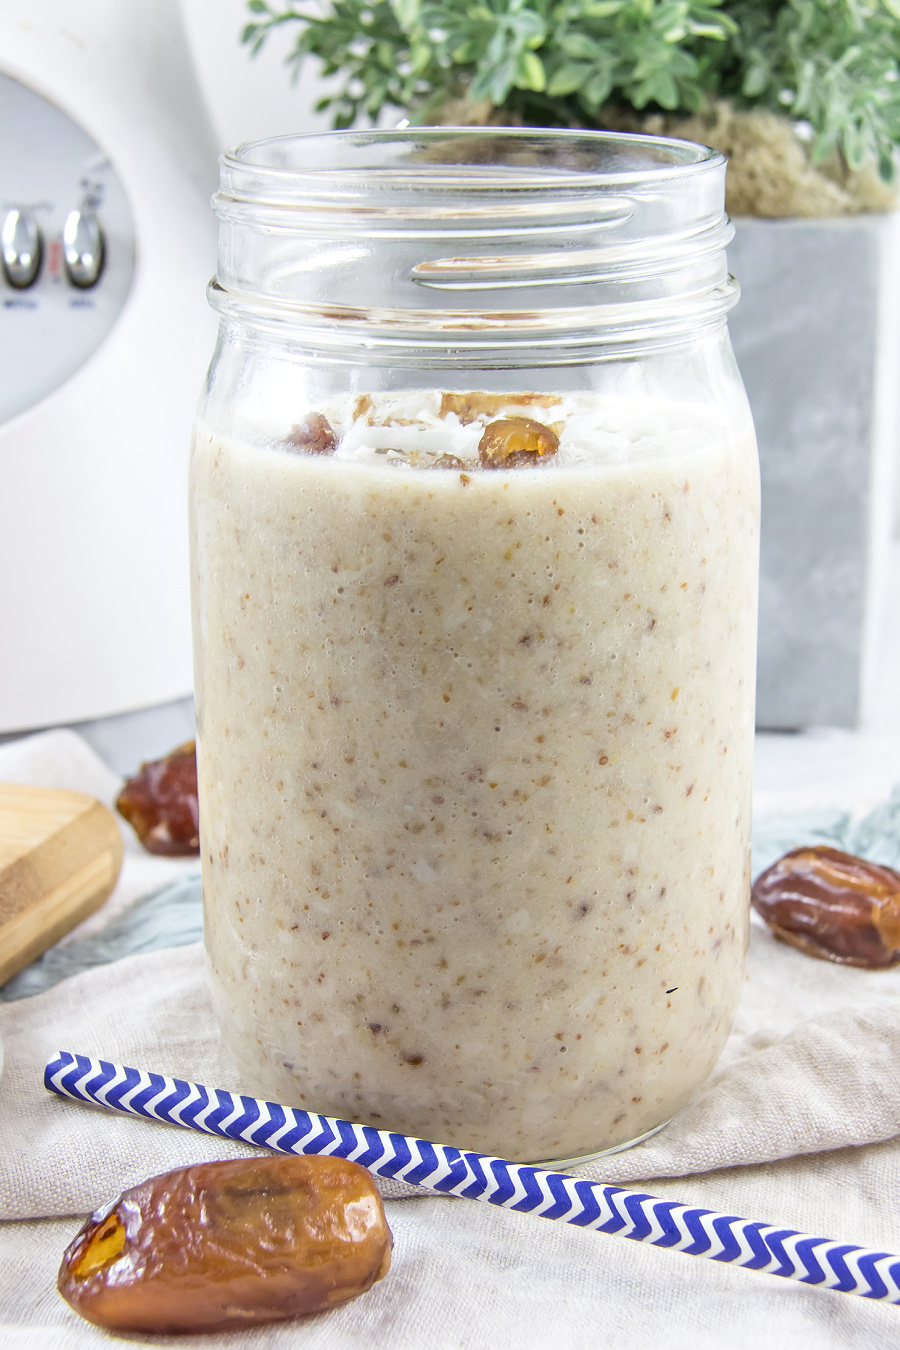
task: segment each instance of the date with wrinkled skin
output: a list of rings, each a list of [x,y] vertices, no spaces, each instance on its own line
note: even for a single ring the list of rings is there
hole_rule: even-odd
[[[143,763],[137,775],[126,782],[116,802],[116,809],[133,827],[145,849],[152,853],[165,856],[196,856],[199,852],[199,814],[195,741],[191,741],[178,747],[163,759]]]
[[[311,412],[301,423],[295,424],[287,438],[288,445],[294,449],[317,454],[333,454],[337,445],[337,439],[329,422],[321,413]]]
[[[482,468],[493,469],[505,469],[513,467],[530,467],[555,454],[559,445],[559,438],[552,429],[533,419],[526,417],[512,417],[495,420],[486,426],[478,446],[479,460]]]
[[[794,849],[757,877],[752,889],[752,903],[778,938],[808,954],[839,963],[872,969],[885,969],[900,962],[900,873],[827,846]]]
[[[354,1162],[323,1156],[252,1158],[195,1165],[149,1179],[91,1217],[65,1251],[57,1282],[60,1295],[85,1319],[108,1330],[157,1333],[191,1333],[234,1329],[328,1310],[362,1294],[389,1271],[392,1240],[379,1193],[369,1172]]]

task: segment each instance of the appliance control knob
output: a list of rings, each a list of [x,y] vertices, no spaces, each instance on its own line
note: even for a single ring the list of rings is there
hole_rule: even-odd
[[[87,211],[71,210],[67,216],[63,231],[63,253],[66,273],[71,284],[80,289],[92,288],[98,281],[103,268],[105,251],[103,235],[95,215]]]
[[[0,229],[0,256],[3,272],[9,284],[18,290],[30,287],[37,279],[42,259],[42,240],[40,231],[34,216],[29,212],[14,208],[7,211]]]

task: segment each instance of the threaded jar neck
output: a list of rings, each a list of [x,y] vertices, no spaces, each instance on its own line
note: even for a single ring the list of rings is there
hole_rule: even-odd
[[[726,270],[725,249],[733,230],[724,212],[725,159],[715,151],[685,141],[602,132],[412,128],[403,130],[292,136],[244,145],[224,156],[214,205],[221,222],[218,272],[209,292],[213,306],[238,323],[281,333],[288,340],[334,352],[378,348],[397,355],[466,360],[489,350],[532,362],[538,350],[595,353],[600,348],[635,350],[679,340],[721,322],[738,293]]]

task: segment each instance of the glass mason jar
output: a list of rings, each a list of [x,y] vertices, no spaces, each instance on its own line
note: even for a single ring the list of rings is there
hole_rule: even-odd
[[[193,440],[192,524],[205,933],[216,1009],[246,1089],[282,1102],[520,1160],[570,1160],[621,1147],[654,1131],[691,1098],[717,1061],[739,998],[746,944],[757,561],[758,473],[752,424],[724,322],[738,291],[726,272],[723,157],[687,142],[600,133],[410,129],[285,138],[244,146],[222,160],[219,270],[210,292],[222,326]]]

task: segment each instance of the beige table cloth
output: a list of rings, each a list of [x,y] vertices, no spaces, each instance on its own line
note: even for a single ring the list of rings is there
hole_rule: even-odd
[[[900,1347],[900,1309],[461,1200],[411,1195],[411,1188],[388,1182],[384,1190],[396,1246],[390,1277],[362,1299],[326,1315],[224,1336],[130,1338],[142,1343],[234,1347],[310,1346],[318,1350],[441,1350],[459,1347],[588,1347],[756,1350]],[[697,1100],[657,1136],[633,1150],[581,1168],[585,1174],[679,1200],[900,1253],[900,971],[866,972],[809,960],[754,925],[746,984],[736,1024],[719,1067]],[[76,1318],[54,1291],[58,1259],[84,1214],[141,1178],[190,1161],[249,1152],[247,1147],[61,1100],[42,1089],[42,1066],[53,1049],[67,1048],[232,1089],[241,1087],[219,1043],[206,992],[202,950],[198,944],[134,957],[84,972],[39,995],[0,1006],[0,1029],[8,1060],[0,1088],[0,1345],[6,1350],[55,1350],[111,1344],[109,1337]],[[52,780],[54,756],[63,785],[97,790],[101,769],[85,749],[60,733],[55,747],[42,738],[42,767],[19,748],[17,768],[0,749],[0,776]],[[131,851],[113,912],[141,890],[135,871],[145,867],[145,889],[178,872]]]

